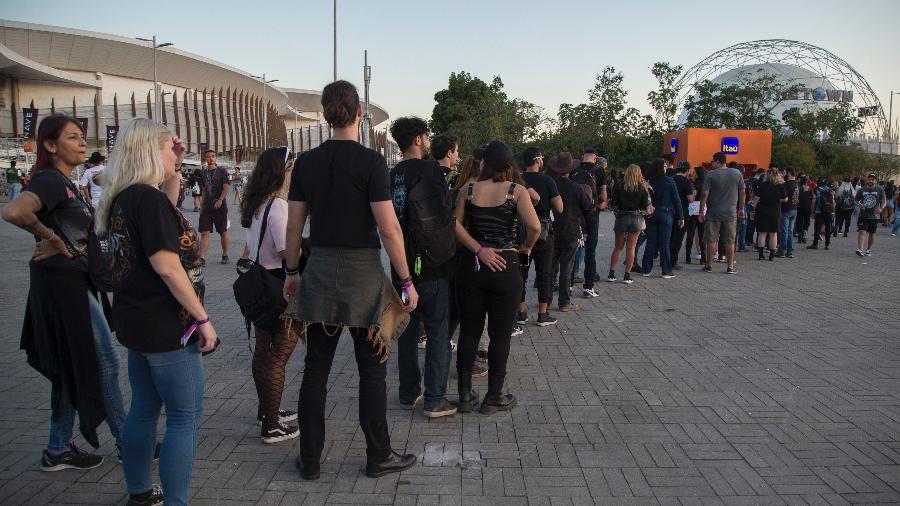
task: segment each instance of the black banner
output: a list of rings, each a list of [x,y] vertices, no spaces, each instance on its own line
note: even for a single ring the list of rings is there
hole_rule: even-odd
[[[111,153],[114,147],[119,129],[118,126],[111,125],[107,125],[106,129],[107,131],[106,141],[107,145],[107,152]]]
[[[38,115],[38,109],[28,108],[23,108],[23,137],[34,139],[36,134],[37,126],[36,124]]]
[[[88,136],[88,118],[76,118],[76,120],[79,124],[83,132],[85,138],[89,137]]]

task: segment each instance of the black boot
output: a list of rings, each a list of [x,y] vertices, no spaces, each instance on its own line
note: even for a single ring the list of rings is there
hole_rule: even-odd
[[[458,393],[459,397],[458,406],[458,412],[465,413],[472,412],[478,402],[478,393],[472,389],[472,372],[460,370],[458,368]]]
[[[488,393],[485,397],[481,404],[480,413],[486,415],[491,415],[499,411],[510,411],[516,404],[516,398],[511,394],[504,394],[500,393],[494,394]]]
[[[763,260],[765,259],[764,248],[762,247],[758,247],[758,260]]]
[[[773,261],[775,257],[776,254],[775,250],[771,250],[770,248],[769,252],[769,256],[768,260],[771,261]]]

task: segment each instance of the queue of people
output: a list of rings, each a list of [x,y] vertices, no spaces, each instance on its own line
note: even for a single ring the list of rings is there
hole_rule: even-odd
[[[188,189],[199,187],[199,225],[196,229],[179,209],[185,187],[181,173],[185,147],[179,138],[153,120],[138,118],[127,121],[108,160],[95,153],[88,162],[99,169],[76,188],[69,175],[84,160],[86,144],[78,121],[58,113],[45,118],[38,128],[37,159],[28,187],[3,209],[3,218],[36,237],[22,340],[30,364],[52,382],[50,436],[41,460],[42,470],[92,469],[104,460],[72,444],[76,414],[84,440],[98,448],[97,427],[105,420],[119,449],[130,505],[187,504],[203,403],[203,355],[216,351],[220,339],[205,307],[204,267],[210,231],[221,234],[224,264],[228,262],[227,198],[231,182],[240,182],[240,222],[249,231],[237,272],[260,267],[278,284],[287,307],[277,324],[256,322],[252,369],[259,405],[260,438],[266,445],[300,438],[296,466],[304,480],[318,480],[326,435],[326,387],[340,336],[346,327],[352,339],[359,375],[359,422],[366,439],[366,475],[376,478],[414,466],[417,456],[393,451],[387,419],[386,357],[397,348],[400,407],[413,411],[422,402],[424,417],[437,418],[475,411],[487,416],[514,409],[518,399],[506,387],[511,340],[529,323],[526,282],[533,263],[537,293],[536,326],[556,325],[551,309],[555,292],[561,314],[581,309],[572,299],[576,259],[581,249],[585,268],[580,295],[594,299],[600,211],[615,212],[614,239],[606,281],[618,282],[617,268],[624,254],[623,284],[634,284],[633,271],[649,277],[658,258],[663,279],[674,278],[684,248],[684,265],[698,259],[705,273],[721,258],[728,274],[737,274],[735,252],[755,243],[760,258],[793,257],[793,238],[804,244],[810,221],[814,221],[812,250],[833,236],[858,211],[858,256],[869,256],[889,201],[900,197],[880,186],[872,173],[858,189],[848,179],[839,187],[773,167],[748,180],[718,152],[711,158],[709,171],[684,164],[674,167],[671,155],[628,167],[618,176],[607,175],[606,161],[589,147],[577,158],[565,150],[548,159],[536,146],[523,150],[520,168],[509,145],[499,140],[477,148],[458,172],[460,138],[446,134],[434,136],[420,117],[397,118],[390,128],[404,158],[390,171],[383,156],[356,141],[363,110],[355,86],[336,80],[322,91],[323,116],[335,133],[326,143],[295,158],[285,146],[263,151],[245,185],[216,164],[216,152],[205,152],[206,167],[189,177]],[[286,365],[299,343],[306,349],[297,411],[281,409]],[[112,334],[127,351],[131,404],[127,412],[118,385],[119,361]],[[457,396],[447,392],[456,331]],[[162,408],[166,409],[165,438],[157,444],[157,425]],[[473,387],[473,379],[487,375],[487,389],[483,396]],[[426,333],[424,368],[419,363],[420,328]],[[161,486],[152,483],[152,463],[158,459]],[[390,259],[390,276],[383,273],[381,247]]]

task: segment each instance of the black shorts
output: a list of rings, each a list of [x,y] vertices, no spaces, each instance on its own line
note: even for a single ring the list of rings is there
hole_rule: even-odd
[[[199,232],[211,232],[214,226],[216,232],[221,234],[227,231],[228,215],[227,207],[223,204],[219,209],[209,208],[205,208],[201,209],[199,220]]]
[[[868,219],[860,217],[857,224],[858,231],[864,231],[874,235],[877,231],[879,220],[877,219]]]

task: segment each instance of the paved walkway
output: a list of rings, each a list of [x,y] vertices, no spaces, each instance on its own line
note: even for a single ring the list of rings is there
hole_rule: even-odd
[[[230,292],[235,266],[209,265],[208,307],[225,346],[206,360],[205,411],[194,472],[192,504],[560,504],[799,504],[900,503],[900,333],[898,329],[900,242],[881,230],[874,258],[855,257],[853,239],[836,238],[832,251],[798,251],[797,258],[758,263],[750,253],[739,255],[739,276],[725,276],[722,263],[709,275],[690,265],[673,280],[638,277],[634,286],[599,284],[600,299],[578,300],[584,311],[560,316],[557,327],[531,327],[513,341],[508,387],[520,400],[512,413],[487,417],[475,413],[432,421],[399,409],[395,359],[389,363],[389,419],[394,447],[418,454],[420,463],[408,472],[378,479],[364,477],[364,439],[357,425],[357,378],[349,338],[343,337],[330,379],[327,444],[321,480],[303,483],[292,465],[296,443],[262,446],[255,420],[256,396],[250,372],[250,355],[242,322]],[[0,315],[0,504],[117,504],[125,498],[121,467],[112,459],[88,472],[41,473],[38,461],[48,433],[49,384],[25,364],[18,340],[27,286],[28,237],[5,223],[0,225],[4,269]],[[288,367],[284,406],[296,405],[304,352],[299,346]],[[609,258],[612,216],[604,214],[599,255],[602,273]],[[101,427],[102,455],[115,453],[106,425]],[[238,257],[244,239],[235,232],[232,258]],[[120,381],[127,396],[127,376],[123,365]],[[209,258],[220,255],[214,238]],[[455,374],[451,374],[450,392],[456,392]]]

